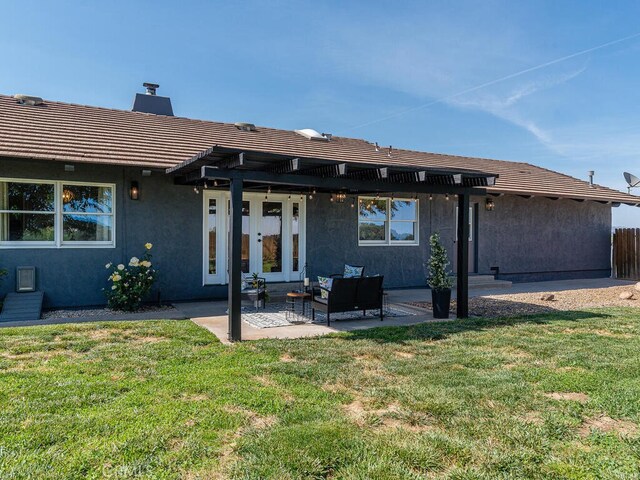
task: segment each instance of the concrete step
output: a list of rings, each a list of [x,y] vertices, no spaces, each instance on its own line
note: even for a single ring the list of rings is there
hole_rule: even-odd
[[[511,281],[502,280],[498,280],[492,275],[469,275],[469,290],[484,289],[491,289],[495,288],[498,289],[509,288],[513,285]],[[455,287],[455,281],[454,283],[454,289]]]

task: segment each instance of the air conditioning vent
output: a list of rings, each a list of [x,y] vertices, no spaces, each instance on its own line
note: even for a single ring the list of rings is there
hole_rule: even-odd
[[[16,94],[15,96],[14,94],[14,99],[16,99],[19,104],[22,104],[31,106],[42,105],[44,102],[42,98],[36,96],[32,96],[20,94]]]
[[[233,125],[235,125],[235,127],[242,131],[246,131],[251,132],[256,131],[256,127],[255,125],[251,123],[241,122],[237,122]]]

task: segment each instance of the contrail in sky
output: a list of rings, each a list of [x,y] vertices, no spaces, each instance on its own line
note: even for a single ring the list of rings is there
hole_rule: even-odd
[[[419,105],[364,123],[349,128],[348,130],[353,130],[388,120],[392,118],[398,117],[410,112],[430,107],[431,106],[486,87],[523,75],[527,73],[548,67],[585,54],[611,46],[640,36],[640,32],[618,39],[584,50],[552,60],[508,75],[503,77],[486,82],[466,89],[453,94],[436,99],[424,104]]]

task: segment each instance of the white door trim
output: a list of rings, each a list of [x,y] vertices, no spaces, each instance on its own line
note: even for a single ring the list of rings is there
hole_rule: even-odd
[[[306,263],[306,197],[297,195],[279,194],[268,194],[266,201],[282,202],[283,211],[282,222],[282,272],[272,273],[262,273],[262,243],[257,241],[262,211],[262,204],[265,200],[265,193],[245,193],[243,195],[243,201],[250,201],[250,273],[255,272],[269,281],[299,281],[302,270]],[[224,191],[204,190],[203,195],[203,213],[202,217],[203,247],[202,251],[203,259],[203,285],[227,284],[228,280],[227,268],[228,264],[227,251],[228,238],[227,231],[229,223],[228,212],[229,193]],[[208,207],[210,199],[216,199],[216,229],[217,233],[216,258],[217,271],[215,275],[208,274],[208,244],[209,240],[208,229]],[[298,271],[293,271],[293,246],[292,231],[293,203],[299,203],[299,250]]]

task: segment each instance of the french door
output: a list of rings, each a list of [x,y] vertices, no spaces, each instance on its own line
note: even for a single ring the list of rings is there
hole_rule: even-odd
[[[241,269],[244,274],[256,273],[270,281],[298,281],[305,262],[305,199],[298,196],[275,194],[267,194],[245,193],[243,197],[242,218]],[[228,282],[229,221],[230,206],[228,192],[203,191],[204,202],[203,275],[204,284],[223,284]]]

